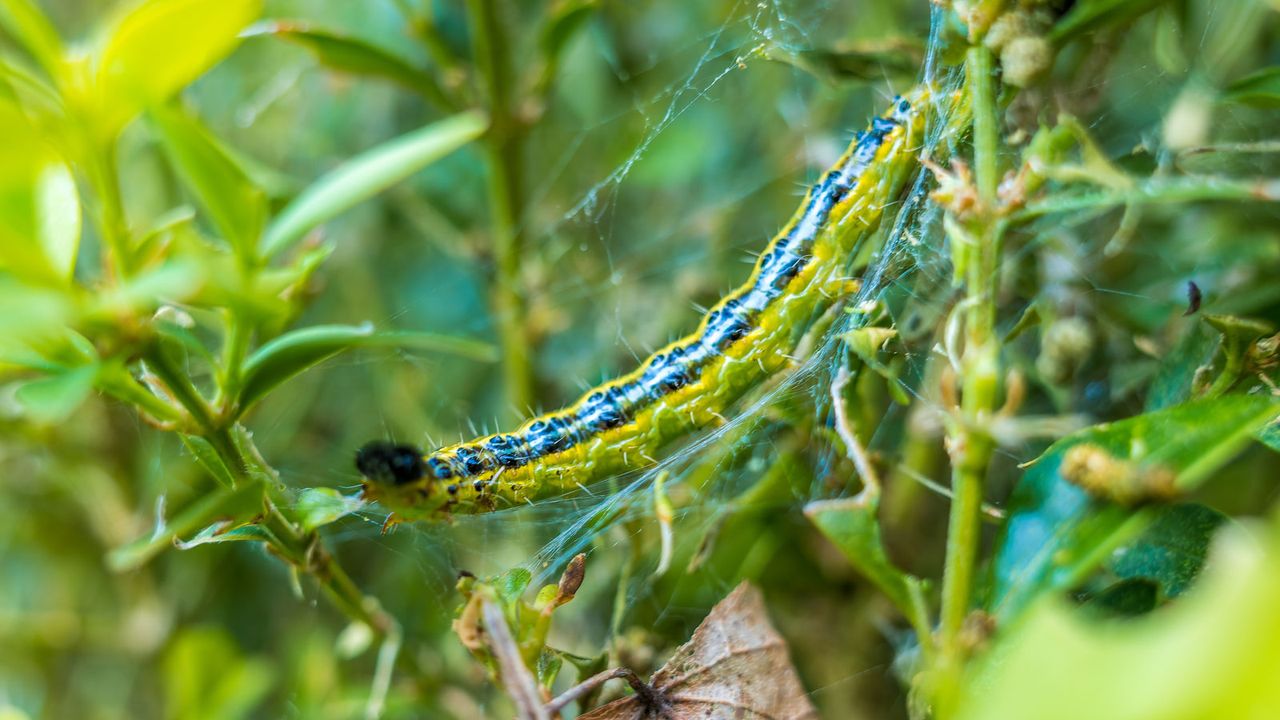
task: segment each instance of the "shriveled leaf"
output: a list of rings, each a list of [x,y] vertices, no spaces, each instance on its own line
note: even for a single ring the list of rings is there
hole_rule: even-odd
[[[1223,101],[1264,108],[1273,108],[1280,107],[1280,67],[1273,66],[1248,75],[1234,82],[1226,88],[1223,97]]]
[[[262,253],[269,258],[286,250],[311,230],[447,155],[480,136],[488,126],[488,121],[482,114],[472,111],[459,114],[395,138],[358,155],[319,179],[304,191],[275,218],[266,231],[262,243]]]
[[[297,44],[312,53],[319,62],[330,69],[359,76],[380,78],[393,82],[418,93],[439,106],[448,107],[452,104],[429,70],[417,68],[407,61],[388,51],[362,40],[331,31],[312,27],[305,22],[289,20],[274,20],[258,24],[249,35],[268,35]]]
[[[186,508],[170,521],[163,517],[163,505],[157,517],[157,525],[150,535],[115,549],[108,556],[108,564],[117,571],[130,570],[143,564],[181,538],[193,533],[206,532],[225,532],[259,514],[263,509],[264,489],[260,482],[248,482],[235,489],[227,488],[206,494]]]
[[[1234,457],[1257,431],[1280,411],[1276,401],[1265,397],[1234,395],[1195,401],[1113,423],[1106,423],[1081,430],[1055,443],[1026,471],[1010,501],[1010,517],[995,560],[992,611],[1001,621],[1020,613],[1039,593],[1064,590],[1082,581],[1116,549],[1142,532],[1155,516],[1150,510],[1131,510],[1112,503],[1096,500],[1062,474],[1064,460],[1084,446],[1104,454],[1116,464],[1118,482],[1141,481],[1143,472],[1152,473],[1175,492],[1192,490]]]
[[[153,107],[149,114],[167,155],[216,228],[242,258],[252,259],[268,210],[265,192],[255,186],[235,159],[198,119],[176,104]]]
[[[295,511],[301,524],[308,530],[313,530],[333,522],[358,510],[364,503],[357,498],[345,496],[333,488],[308,488],[303,490],[296,503]]]
[[[1274,527],[1254,526],[1246,530],[1229,527],[1220,532],[1198,587],[1158,613],[1128,621],[1099,620],[1090,613],[1079,613],[1058,597],[1035,605],[1015,630],[1000,634],[998,643],[973,670],[957,717],[963,720],[1060,720],[1203,719],[1262,720],[1273,717],[1280,702],[1280,649],[1280,612],[1280,540]]]
[[[725,720],[755,717],[782,720],[818,717],[791,663],[786,642],[770,624],[759,590],[744,582],[714,608],[692,636],[652,678],[650,684],[669,717],[678,720]],[[662,716],[634,695],[615,701],[581,716],[581,720],[639,720]]]
[[[423,333],[375,333],[371,324],[358,326],[340,325],[316,326],[295,331],[272,340],[253,353],[245,364],[239,398],[242,412],[286,380],[345,350],[357,347],[385,346],[396,347],[415,347],[454,353],[470,357],[487,357],[492,354],[488,346],[470,341]]]

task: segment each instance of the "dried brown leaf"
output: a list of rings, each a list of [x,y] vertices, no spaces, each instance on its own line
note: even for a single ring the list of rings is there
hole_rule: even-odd
[[[745,582],[714,607],[693,635],[653,677],[650,682],[656,698],[647,700],[635,695],[618,700],[581,716],[580,720],[795,720],[817,719],[817,714],[797,676],[789,658],[787,644],[770,623],[759,590]]]

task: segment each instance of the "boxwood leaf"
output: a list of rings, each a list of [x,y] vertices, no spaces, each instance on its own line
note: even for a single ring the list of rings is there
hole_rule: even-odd
[[[407,133],[375,147],[348,161],[316,181],[291,202],[269,226],[262,240],[262,254],[271,258],[287,249],[311,230],[411,175],[480,136],[487,127],[487,119],[478,112],[468,111]]]

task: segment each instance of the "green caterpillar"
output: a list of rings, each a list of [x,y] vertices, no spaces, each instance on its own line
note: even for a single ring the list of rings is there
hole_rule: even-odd
[[[355,464],[364,477],[363,496],[393,510],[391,521],[430,518],[443,514],[484,512],[569,492],[590,481],[653,464],[653,455],[666,443],[723,420],[722,412],[760,381],[782,370],[791,361],[787,358],[811,322],[858,283],[845,277],[848,260],[859,240],[878,227],[885,207],[898,197],[921,144],[929,90],[923,87],[899,98],[863,132],[858,133],[845,153],[808,192],[799,210],[763,251],[749,279],[708,311],[695,332],[657,351],[631,373],[592,389],[570,407],[528,420],[520,429],[441,448],[426,455],[414,446],[374,440],[358,451]]]

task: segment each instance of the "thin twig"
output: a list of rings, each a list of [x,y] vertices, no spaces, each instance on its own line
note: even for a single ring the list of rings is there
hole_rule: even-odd
[[[499,664],[501,681],[507,693],[515,704],[520,720],[549,720],[550,716],[544,706],[535,680],[525,663],[499,604],[485,599],[482,603],[482,618],[489,637],[490,646]]]

